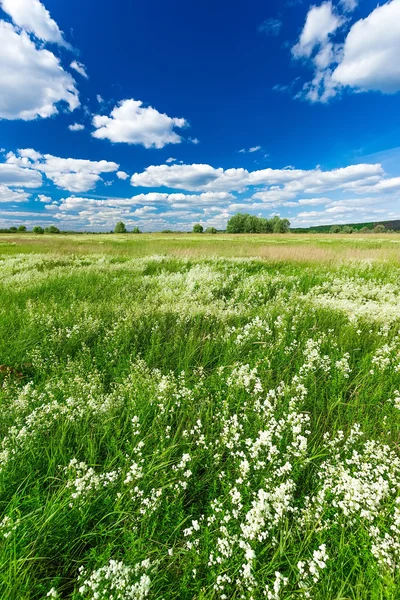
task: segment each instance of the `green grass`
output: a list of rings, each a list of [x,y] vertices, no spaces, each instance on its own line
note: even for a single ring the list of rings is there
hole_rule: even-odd
[[[399,598],[400,537],[400,354],[399,317],[400,273],[390,236],[365,240],[335,240],[330,257],[317,255],[331,239],[295,243],[292,237],[159,236],[98,236],[1,238],[0,283],[0,513],[0,598],[13,600],[143,598],[171,600],[251,599],[392,600]],[[274,244],[293,253],[266,260],[244,258]],[[373,259],[347,261],[350,243],[352,252],[375,252]]]

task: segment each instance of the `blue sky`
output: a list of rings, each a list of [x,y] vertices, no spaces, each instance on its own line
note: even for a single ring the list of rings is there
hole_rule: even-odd
[[[104,0],[0,0],[0,226],[57,224],[61,229],[109,231],[119,220],[148,232],[165,229],[190,230],[195,222],[224,229],[228,217],[239,211],[266,216],[277,214],[288,217],[294,226],[400,218],[400,0],[383,3],[367,0],[265,2],[261,0],[184,2],[180,0],[119,1],[116,8]]]

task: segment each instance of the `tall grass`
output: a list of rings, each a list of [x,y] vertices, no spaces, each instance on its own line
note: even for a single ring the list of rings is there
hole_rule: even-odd
[[[0,598],[11,599],[185,599],[244,598],[342,600],[398,599],[400,555],[400,457],[399,453],[400,407],[399,269],[392,263],[356,262],[346,265],[318,262],[271,262],[251,259],[104,256],[77,252],[73,255],[14,255],[0,260],[0,395]]]

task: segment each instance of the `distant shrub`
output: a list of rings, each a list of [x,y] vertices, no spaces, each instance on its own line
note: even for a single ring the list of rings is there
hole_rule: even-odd
[[[217,229],[214,227],[210,227],[206,229],[206,233],[211,234],[217,234]]]
[[[342,232],[342,228],[338,225],[333,225],[330,229],[330,233],[340,233]]]
[[[52,225],[45,228],[44,233],[49,234],[59,234],[60,232],[60,231],[56,226]]]
[[[350,234],[352,234],[354,230],[352,229],[354,228],[348,225],[345,225],[343,228],[343,233]]]
[[[382,233],[386,232],[386,227],[382,224],[378,224],[373,228],[372,232],[375,233]]]
[[[359,232],[364,234],[367,233],[372,233],[372,229],[368,228],[370,227],[365,226],[363,227],[359,230]]]
[[[22,233],[27,231],[27,230],[26,226],[22,225],[21,224],[18,228],[18,232]]]
[[[140,231],[139,227],[135,227],[132,229],[132,233],[135,234],[139,234],[141,233],[141,229]]]
[[[44,234],[44,229],[40,226],[36,226],[32,228],[34,229],[32,230],[34,234]]]
[[[12,233],[16,233],[18,231],[17,228],[18,227],[13,226],[9,228],[9,232]]]
[[[203,233],[204,229],[202,225],[200,224],[195,224],[193,227],[193,232],[196,233]]]
[[[167,234],[174,233],[173,231],[169,229],[164,229],[166,230],[162,230],[161,233]]]
[[[127,233],[127,230],[125,224],[121,221],[116,224],[114,229],[114,233],[120,234]]]

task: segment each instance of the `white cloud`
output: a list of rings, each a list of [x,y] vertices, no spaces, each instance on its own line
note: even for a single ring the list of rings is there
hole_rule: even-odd
[[[166,145],[181,143],[182,139],[173,129],[187,127],[186,120],[182,118],[172,118],[165,114],[160,113],[152,107],[144,107],[142,102],[131,99],[120,102],[112,111],[110,117],[96,114],[93,119],[93,124],[96,129],[92,134],[96,138],[109,140],[114,142],[144,145],[145,148],[162,148]]]
[[[99,104],[102,104],[104,101],[101,95],[98,94],[96,97],[97,100]]]
[[[129,176],[126,172],[122,171],[118,171],[116,174],[119,180],[125,180],[129,178]]]
[[[389,93],[400,91],[400,0],[394,0],[376,8],[367,18],[357,21],[352,27],[345,41],[342,60],[333,73],[333,80],[343,86],[349,86],[363,91],[374,90]]]
[[[52,200],[52,198],[48,196],[41,194],[39,194],[37,199],[41,202],[46,204],[51,202]]]
[[[200,142],[200,140],[196,138],[193,138],[189,137],[188,141],[193,144],[196,145],[198,145]]]
[[[28,159],[26,163],[27,164],[29,165],[29,160],[34,161],[35,161],[39,160],[42,156],[40,153],[35,150],[31,148],[27,148],[25,149],[19,149],[18,151],[19,155],[23,158]],[[13,153],[9,153],[9,155],[7,155],[7,158],[13,156]]]
[[[82,76],[87,79],[88,77],[85,65],[75,60],[70,64],[70,67],[80,74]]]
[[[85,126],[82,124],[75,123],[68,126],[68,128],[69,130],[74,132],[77,131],[81,131],[85,129]]]
[[[166,162],[168,164],[170,164],[176,162],[177,159],[172,157],[171,157],[167,159]]]
[[[342,20],[334,11],[331,1],[324,2],[319,6],[312,6],[309,10],[307,15],[305,24],[302,31],[298,43],[292,49],[292,53],[295,58],[309,58],[316,47],[323,45],[328,41],[330,35],[334,33],[342,24]]]
[[[17,119],[32,120],[38,117],[46,118],[58,113],[58,102],[65,102],[71,112],[79,106],[78,94],[73,77],[63,69],[57,57],[51,52],[45,49],[39,49],[24,31],[20,32],[9,23],[0,20],[0,118],[13,120]]]
[[[194,191],[239,191],[251,186],[269,186],[255,193],[254,198],[267,202],[275,202],[279,199],[288,200],[301,193],[314,194],[329,190],[346,189],[353,187],[360,188],[367,183],[371,185],[383,179],[384,172],[380,164],[360,164],[330,171],[323,171],[318,168],[313,170],[283,169],[273,169],[269,168],[250,172],[243,168],[231,169],[214,168],[205,164],[179,165],[169,165],[148,166],[143,173],[134,173],[131,179],[131,185],[138,187],[151,187],[155,188],[164,187]]]
[[[19,150],[17,155],[10,153],[7,156],[7,163],[11,165],[28,166],[32,169],[42,172],[61,189],[65,189],[72,192],[84,192],[94,188],[101,179],[101,174],[114,172],[118,170],[119,165],[113,162],[101,161],[93,161],[82,159],[62,158],[47,154],[42,155],[38,153],[32,156],[32,149],[26,150]],[[36,158],[30,159],[27,155],[27,153],[31,156]]]
[[[335,13],[330,2],[325,2],[319,7],[311,7],[299,41],[292,49],[292,53],[295,58],[305,58],[310,60],[315,72],[312,80],[304,85],[302,90],[296,94],[297,98],[306,99],[311,102],[326,102],[337,95],[345,88],[355,91],[379,91],[385,93],[394,93],[400,91],[400,65],[398,58],[400,51],[400,0],[391,0],[371,12],[367,17],[356,22],[341,42],[333,43],[330,36],[342,25],[349,26],[349,19],[345,19]],[[340,5],[345,12],[352,12],[357,6],[356,0],[342,0]]]
[[[4,203],[23,202],[27,201],[31,195],[21,190],[12,190],[6,186],[0,183],[0,203]]]
[[[47,42],[52,42],[64,46],[68,46],[63,37],[63,34],[56,23],[51,17],[49,12],[39,0],[0,0],[0,5],[3,10],[9,14],[15,24],[19,27],[26,30],[27,32],[32,33],[38,38]]]
[[[0,183],[9,186],[14,186],[26,188],[39,188],[42,184],[42,178],[41,174],[34,170],[27,168],[23,168],[17,165],[0,163]]]

